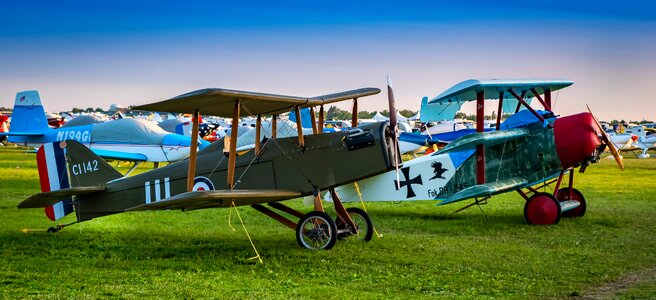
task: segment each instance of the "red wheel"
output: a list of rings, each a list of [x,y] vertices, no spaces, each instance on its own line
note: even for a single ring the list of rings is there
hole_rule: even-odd
[[[574,188],[563,188],[559,189],[556,195],[556,199],[559,201],[574,200],[580,203],[579,207],[562,213],[562,217],[581,217],[585,214],[587,206],[585,199],[581,192]],[[571,191],[571,198],[570,195],[570,189]]]
[[[534,225],[550,225],[559,223],[561,212],[561,207],[557,199],[550,194],[546,193],[536,193],[527,200],[524,209],[524,215],[527,222]]]

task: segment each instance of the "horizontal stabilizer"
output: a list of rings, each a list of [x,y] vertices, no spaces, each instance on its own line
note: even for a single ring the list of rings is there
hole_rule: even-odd
[[[235,206],[257,204],[255,203],[271,202],[299,197],[302,195],[300,192],[279,190],[210,190],[206,191],[198,191],[182,193],[159,201],[145,204],[126,209],[128,211],[161,210],[174,209],[189,210],[214,207],[227,207],[232,206],[233,201]]]
[[[466,150],[476,148],[477,145],[482,144],[486,147],[488,147],[503,143],[507,141],[528,135],[529,130],[525,128],[519,128],[501,131],[479,132],[467,135],[457,139],[443,148],[438,153],[442,153]]]
[[[470,187],[464,189],[452,195],[445,200],[439,203],[439,205],[447,204],[453,202],[471,198],[484,196],[488,196],[499,193],[514,189],[520,188],[528,184],[528,181],[522,178],[510,178],[504,180],[477,185]]]
[[[132,153],[116,151],[107,150],[93,149],[92,151],[97,155],[107,160],[111,160],[134,161],[147,161],[147,157],[143,154],[139,153]]]
[[[18,204],[18,208],[32,208],[47,207],[52,205],[62,200],[61,198],[64,197],[87,194],[103,191],[106,189],[105,186],[88,186],[84,187],[75,187],[57,190],[55,191],[37,193],[37,194],[31,196],[25,200]]]
[[[0,135],[11,136],[42,136],[46,134],[45,132],[18,132],[13,131],[9,132],[0,132]]]

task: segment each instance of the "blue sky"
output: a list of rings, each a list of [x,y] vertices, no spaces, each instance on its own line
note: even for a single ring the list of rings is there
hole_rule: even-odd
[[[91,3],[71,1],[18,1],[4,4],[0,14],[0,106],[12,106],[17,90],[40,89],[47,111],[65,110],[75,107],[99,106],[106,108],[112,103],[130,105],[168,98],[191,90],[208,87],[219,87],[304,96],[311,96],[365,86],[384,87],[386,74],[393,77],[398,107],[417,110],[422,96],[434,96],[458,82],[471,78],[552,77],[572,79],[576,84],[557,95],[556,112],[566,114],[580,112],[589,104],[602,119],[656,119],[656,102],[651,99],[656,93],[656,5],[648,2],[571,1],[471,1],[464,5],[456,2],[412,1],[402,4],[389,1],[274,1],[270,2],[248,1],[112,1]],[[361,101],[361,108],[370,110],[386,108],[385,95],[380,95]]]

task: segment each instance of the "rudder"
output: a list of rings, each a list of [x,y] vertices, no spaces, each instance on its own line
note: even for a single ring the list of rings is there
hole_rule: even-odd
[[[37,164],[41,188],[42,192],[54,191],[70,187],[68,173],[66,167],[64,151],[59,142],[47,143],[41,146],[37,152]],[[61,201],[51,206],[44,208],[46,216],[53,221],[60,219],[74,211],[71,197],[66,197]]]
[[[17,93],[12,114],[12,119],[10,125],[10,130],[13,132],[45,132],[49,129],[43,105],[38,91],[33,90],[19,92]]]
[[[65,142],[61,142],[66,149],[66,153],[68,169],[70,175],[71,187],[97,186],[101,185],[113,180],[123,177],[123,175],[111,166],[104,160],[84,145],[74,140],[66,140]]]

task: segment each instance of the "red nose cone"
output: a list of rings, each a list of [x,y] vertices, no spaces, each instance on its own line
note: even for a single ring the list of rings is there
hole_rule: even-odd
[[[591,155],[594,151],[601,143],[597,134],[595,121],[590,113],[582,113],[558,118],[554,121],[554,135],[556,148],[562,167],[567,168],[574,166]]]

